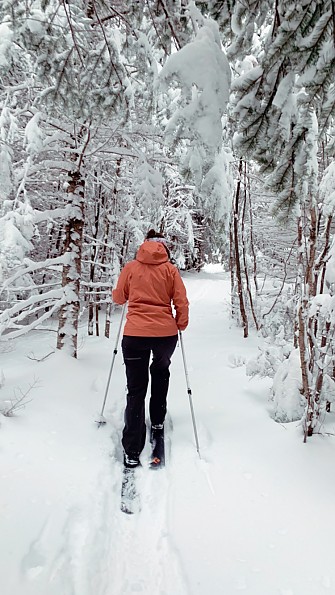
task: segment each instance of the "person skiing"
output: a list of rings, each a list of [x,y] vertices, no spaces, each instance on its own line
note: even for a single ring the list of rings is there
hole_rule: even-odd
[[[122,305],[128,301],[128,311],[122,341],[122,349],[127,381],[127,399],[125,411],[125,423],[122,436],[122,444],[124,452],[124,465],[129,468],[136,468],[140,463],[139,458],[145,444],[146,433],[145,416],[145,401],[149,380],[149,370],[151,378],[151,393],[149,407],[151,426],[151,441],[164,435],[164,423],[167,407],[167,397],[170,375],[169,368],[178,337],[178,331],[184,331],[188,324],[188,315],[189,305],[184,284],[177,268],[170,261],[170,255],[163,235],[151,228],[136,254],[135,259],[125,265],[119,277],[116,288],[112,292],[113,302]],[[151,353],[153,361],[149,367]],[[152,465],[161,461],[157,458]],[[173,316],[172,304],[176,310]]]

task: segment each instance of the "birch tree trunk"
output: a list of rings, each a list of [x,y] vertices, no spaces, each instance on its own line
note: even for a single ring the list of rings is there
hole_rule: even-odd
[[[59,314],[59,321],[57,341],[57,349],[65,349],[73,357],[77,357],[78,324],[80,308],[80,291],[81,259],[83,238],[84,220],[84,181],[80,172],[75,170],[70,176],[69,185],[67,191],[69,200],[68,205],[68,218],[65,230],[65,239],[64,250],[67,256],[66,263],[63,267],[62,278],[62,284],[65,303],[61,306]]]
[[[313,407],[310,383],[309,364],[308,338],[307,334],[308,322],[308,300],[306,294],[303,251],[304,253],[303,240],[303,230],[301,217],[299,217],[297,234],[298,242],[298,280],[297,287],[299,295],[298,311],[297,315],[298,345],[300,357],[300,363],[302,378],[302,393],[306,400],[306,412],[304,422],[304,442],[306,442],[307,438],[312,432]]]

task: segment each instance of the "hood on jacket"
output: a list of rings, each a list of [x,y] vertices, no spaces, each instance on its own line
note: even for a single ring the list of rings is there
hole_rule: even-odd
[[[157,241],[153,241],[147,240],[140,246],[138,250],[136,255],[136,259],[140,262],[145,264],[158,265],[168,261],[169,259],[168,255],[163,243]]]

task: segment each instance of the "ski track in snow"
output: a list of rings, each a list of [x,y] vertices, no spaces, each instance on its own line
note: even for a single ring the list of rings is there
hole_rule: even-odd
[[[109,572],[110,578],[109,585],[106,595],[117,593],[124,595],[135,595],[133,593],[165,595],[185,595],[189,593],[182,573],[180,560],[174,548],[172,539],[168,529],[166,508],[168,496],[168,479],[166,470],[153,471],[149,469],[142,469],[139,473],[138,486],[140,491],[141,505],[141,512],[135,515],[126,515],[120,511],[115,511],[111,524],[111,530],[116,541],[109,562]],[[119,482],[117,482],[117,491],[119,492]]]
[[[21,563],[22,594],[31,595],[189,595],[187,583],[183,575],[182,566],[168,526],[169,472],[167,468],[153,471],[145,467],[145,453],[143,457],[143,468],[139,469],[138,480],[142,511],[134,515],[127,515],[120,511],[121,466],[120,432],[112,431],[109,452],[105,451],[102,460],[104,464],[97,475],[96,484],[80,498],[70,504],[61,501],[58,508],[54,508],[48,517],[40,520],[37,533],[33,536]],[[122,415],[123,399],[109,410],[109,423],[113,426]],[[109,433],[108,425],[100,431]],[[171,438],[167,435],[167,445]]]
[[[141,496],[141,511],[135,515],[125,515],[120,509],[121,463],[109,456],[109,473],[105,470],[98,479],[98,486],[89,500],[64,509],[54,510],[49,518],[42,521],[40,531],[32,540],[26,553],[22,558],[21,567],[24,595],[46,594],[53,595],[133,595],[138,593],[142,595],[189,595],[181,564],[168,528],[167,507],[169,495],[169,479],[167,469],[156,471],[144,468],[139,471],[138,485]]]
[[[85,595],[102,594],[106,592],[102,587],[104,580],[104,574],[105,556],[111,546],[111,535],[106,529],[106,521],[110,504],[109,489],[105,484],[111,480],[104,472],[101,477],[97,477],[100,484],[90,495],[90,497],[69,506],[63,501],[57,509],[53,508],[51,515],[42,521],[40,530],[31,542],[21,562],[22,594],[29,595],[43,594],[48,595]]]
[[[149,452],[148,445],[142,454],[143,466],[136,471],[136,483],[140,498],[141,511],[133,515],[124,514],[120,509],[120,492],[122,467],[120,463],[116,462],[118,469],[113,486],[114,496],[113,500],[114,504],[113,508],[110,512],[110,521],[109,525],[114,545],[110,553],[108,564],[109,583],[108,588],[103,595],[133,595],[137,593],[144,595],[190,595],[182,569],[181,563],[168,527],[168,508],[170,479],[168,466],[164,469],[152,470],[146,466],[146,456]],[[119,458],[120,435],[113,439],[115,456]],[[170,432],[166,431],[166,448],[167,466],[169,463],[169,452]]]

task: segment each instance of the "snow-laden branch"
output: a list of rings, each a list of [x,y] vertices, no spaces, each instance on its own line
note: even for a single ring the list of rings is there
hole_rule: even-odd
[[[30,259],[26,258],[23,263],[26,266],[18,271],[4,282],[0,290],[0,296],[13,283],[19,278],[26,274],[35,272],[42,269],[52,267],[58,265],[66,265],[70,264],[71,258],[71,253],[68,252],[58,257],[46,259],[44,261],[36,262],[32,262]]]
[[[19,302],[1,314],[0,315],[0,324],[5,322],[9,320],[12,316],[25,310],[31,306],[38,303],[44,302],[51,299],[56,299],[60,298],[63,294],[63,289],[56,289],[40,294],[31,296],[25,300]],[[24,317],[29,313],[24,312]],[[42,306],[45,307],[45,304]]]
[[[73,171],[73,165],[70,161],[62,160],[44,160],[34,165],[30,165],[29,170],[29,176],[35,173],[39,173],[42,171],[48,171],[51,169],[56,169],[64,171],[69,172]]]
[[[69,212],[68,205],[66,207],[62,208],[63,207],[53,209],[49,209],[44,211],[33,210],[35,211],[32,212],[34,223],[39,223],[45,221],[49,221],[54,219],[63,218],[65,219],[67,217]]]
[[[318,294],[311,299],[310,304],[310,316],[322,315],[324,317],[328,320],[335,321],[335,296],[327,294]]]
[[[0,341],[5,341],[16,338],[25,334],[29,332],[34,329],[47,319],[53,316],[53,315],[66,301],[65,295],[64,297],[60,299],[46,312],[40,318],[35,320],[30,324],[12,332],[8,332],[5,336],[1,336],[3,331],[0,328]]]

